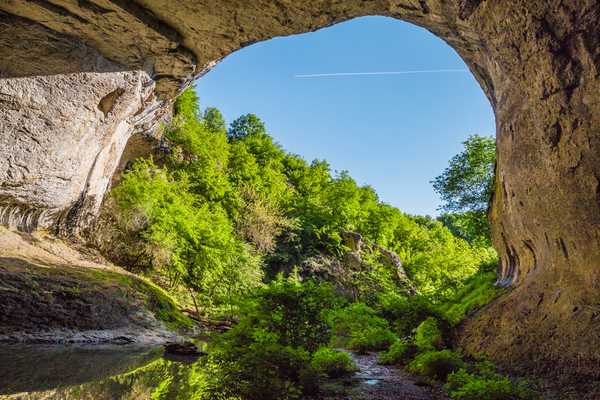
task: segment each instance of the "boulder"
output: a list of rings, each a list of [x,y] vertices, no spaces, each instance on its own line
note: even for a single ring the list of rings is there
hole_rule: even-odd
[[[196,345],[191,342],[169,342],[164,344],[165,350],[166,353],[171,355],[186,356],[195,356],[199,357],[208,355],[207,353],[199,349]]]

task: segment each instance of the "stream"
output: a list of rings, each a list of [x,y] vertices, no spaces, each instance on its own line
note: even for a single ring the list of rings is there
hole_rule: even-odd
[[[328,393],[324,396],[318,397],[319,399],[346,400],[384,400],[391,399],[414,400],[439,400],[449,399],[449,397],[439,384],[429,384],[423,381],[418,377],[411,374],[402,369],[392,366],[387,366],[376,364],[377,357],[376,353],[361,355],[355,353],[349,352],[350,356],[354,359],[360,369],[356,374],[356,378],[359,380],[360,384],[337,393]]]
[[[205,358],[190,361],[187,357],[170,356],[165,354],[162,346],[146,347],[131,345],[44,345],[0,344],[0,400],[109,400],[188,399],[193,397],[196,383],[203,378]],[[423,400],[447,398],[439,387],[425,384],[401,369],[376,364],[376,354],[359,355],[350,353],[361,369],[353,380],[353,384],[348,387],[331,391],[316,399],[394,399]],[[194,343],[203,350],[210,352],[210,338],[195,338]]]

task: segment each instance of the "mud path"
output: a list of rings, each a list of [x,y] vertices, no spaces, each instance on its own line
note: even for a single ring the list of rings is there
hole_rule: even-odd
[[[402,369],[395,367],[376,364],[377,354],[371,354],[361,355],[353,353],[349,353],[351,357],[355,360],[360,369],[356,376],[362,382],[357,386],[350,388],[344,393],[331,394],[320,397],[320,399],[345,400],[387,400],[391,399],[408,400],[442,400],[451,399],[441,384],[431,385],[423,381],[417,376],[413,375]]]

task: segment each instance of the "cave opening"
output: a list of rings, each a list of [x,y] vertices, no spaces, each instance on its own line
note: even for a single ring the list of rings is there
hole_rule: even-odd
[[[500,277],[518,287],[469,322],[461,347],[469,354],[484,351],[513,371],[520,365],[541,372],[560,369],[578,382],[597,380],[596,363],[599,333],[589,322],[596,316],[600,219],[598,189],[600,142],[598,135],[598,11],[595,2],[514,2],[470,0],[451,2],[437,0],[417,1],[272,2],[258,0],[250,4],[219,2],[145,1],[143,7],[123,7],[121,2],[105,2],[106,13],[84,2],[69,4],[69,8],[49,7],[43,2],[6,2],[2,4],[2,47],[8,55],[0,64],[2,131],[16,133],[1,135],[0,148],[8,157],[0,161],[2,221],[4,225],[16,226],[32,220],[32,229],[51,227],[78,202],[83,191],[99,199],[104,194],[129,134],[147,134],[168,111],[170,100],[186,86],[225,57],[225,61],[203,79],[210,79],[230,60],[243,52],[227,55],[252,43],[275,37],[307,32],[364,15],[384,15],[412,22],[436,34],[460,54],[494,107],[497,126],[497,193],[491,204],[489,218],[502,262]],[[332,114],[336,102],[325,94],[339,92],[353,100],[358,77],[352,77],[351,84],[312,94],[327,101],[327,106],[308,112],[302,103],[293,107],[305,112],[300,118],[315,123],[295,135],[316,149],[344,150],[351,135],[334,122],[327,127],[316,111]],[[373,139],[374,125],[361,129],[361,157],[354,157],[352,166],[364,161],[367,141],[379,144],[377,161],[392,159],[382,151],[407,147]],[[310,154],[287,143],[269,115],[246,107],[226,119],[253,111],[266,122],[270,133],[289,150]],[[107,114],[97,107],[102,98],[118,88],[127,89]],[[373,115],[372,102],[353,102],[362,105],[344,118],[355,123],[362,114]],[[332,167],[349,170],[360,181],[372,183],[385,201],[390,201],[372,177],[362,179],[346,162]],[[345,133],[331,147],[322,143],[333,131]],[[421,148],[449,147],[431,137]],[[350,82],[350,77],[334,77],[313,82]],[[383,69],[339,70],[330,72],[369,72]],[[257,100],[265,90],[260,86],[251,93]],[[288,118],[286,126],[298,126],[298,119]],[[306,134],[319,131],[317,140],[308,140]],[[86,179],[92,163],[96,165],[92,179]],[[287,74],[318,74],[326,71],[305,71]],[[200,96],[208,105],[208,92],[201,89]],[[396,137],[421,136],[416,130]],[[433,121],[433,113],[420,120],[424,124]],[[401,172],[402,168],[382,167],[377,168]],[[550,301],[538,303],[541,293]],[[427,160],[438,158],[430,151]],[[390,35],[382,40],[391,45]],[[438,75],[425,75],[432,80]]]

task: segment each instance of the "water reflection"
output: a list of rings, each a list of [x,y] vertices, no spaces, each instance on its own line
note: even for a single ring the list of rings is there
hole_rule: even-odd
[[[108,400],[187,399],[201,398],[206,371],[204,358],[197,359],[182,357],[163,356],[163,346],[151,348],[135,346],[99,345],[60,346],[34,345],[0,345],[0,399],[22,400],[55,399],[84,399],[88,400],[104,399]],[[210,351],[209,339],[204,338],[195,339],[196,344],[205,351]]]
[[[194,337],[193,337],[189,340],[193,343],[201,350],[209,354],[212,350],[212,336],[210,335],[199,335]]]

